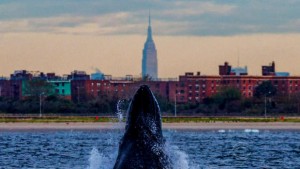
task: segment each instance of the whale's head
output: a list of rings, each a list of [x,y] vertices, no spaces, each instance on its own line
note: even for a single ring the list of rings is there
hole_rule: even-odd
[[[142,85],[136,92],[132,100],[127,112],[127,116],[126,133],[131,135],[130,136],[134,138],[143,136],[152,138],[159,142],[162,141],[162,128],[160,111],[159,106],[157,102],[155,97],[147,85]]]
[[[132,100],[127,112],[127,121],[125,129],[125,133],[123,137],[120,142],[118,156],[115,164],[114,169],[134,169],[138,168],[159,169],[168,169],[172,168],[171,162],[168,156],[165,152],[165,143],[162,132],[161,116],[158,104],[153,94],[147,85],[142,85],[136,92]]]

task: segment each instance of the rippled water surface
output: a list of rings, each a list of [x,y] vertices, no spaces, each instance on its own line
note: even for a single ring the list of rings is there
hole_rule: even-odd
[[[167,148],[171,157],[174,162],[174,168],[180,169],[191,168],[189,169],[206,168],[300,168],[300,131],[263,131],[247,129],[248,130],[226,130],[204,131],[179,131],[169,130],[164,132],[167,142]],[[112,168],[116,158],[118,149],[118,143],[124,131],[116,130],[84,131],[69,131],[10,131],[0,132],[0,168],[55,168],[96,169],[108,169]]]

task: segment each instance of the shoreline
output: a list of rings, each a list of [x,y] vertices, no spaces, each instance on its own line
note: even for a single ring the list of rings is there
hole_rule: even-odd
[[[213,122],[209,123],[201,122],[195,123],[189,122],[191,123],[163,123],[162,125],[164,130],[241,130],[248,129],[269,130],[300,130],[300,123],[286,122]],[[49,130],[123,130],[125,127],[125,123],[100,122],[87,122],[83,123],[79,122],[74,122],[66,123],[68,122],[60,123],[33,123],[19,122],[17,123],[0,123],[0,131],[21,131],[42,130],[40,131]]]

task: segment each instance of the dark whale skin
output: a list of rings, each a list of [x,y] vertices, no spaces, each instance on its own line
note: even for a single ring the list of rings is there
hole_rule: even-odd
[[[120,142],[118,156],[115,164],[113,169],[172,169],[170,160],[168,156],[165,151],[165,141],[162,132],[161,116],[158,104],[154,96],[148,86],[142,85],[136,92],[130,105],[127,112],[127,121],[124,135]]]

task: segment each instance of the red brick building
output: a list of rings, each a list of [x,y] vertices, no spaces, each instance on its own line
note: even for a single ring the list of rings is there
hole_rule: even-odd
[[[71,81],[71,86],[72,100],[78,102],[78,101],[96,97],[102,94],[106,94],[108,95],[117,97],[121,99],[127,99],[131,98],[140,85],[146,84],[150,87],[154,94],[156,94],[166,98],[170,98],[170,84],[172,84],[175,82],[171,81],[141,81],[127,80],[123,80],[117,79],[119,80],[110,79],[112,80],[75,80]]]
[[[193,103],[198,102],[205,98],[213,95],[217,93],[223,87],[234,87],[240,90],[243,97],[252,97],[254,92],[255,88],[264,81],[271,81],[271,82],[277,90],[277,94],[282,95],[289,95],[295,93],[300,92],[300,76],[277,77],[279,76],[234,76],[230,75],[218,76],[207,76],[195,75],[191,73],[187,73],[184,75],[179,77],[179,85],[177,89],[178,96],[180,97],[179,101],[186,103],[187,102],[191,102]]]

